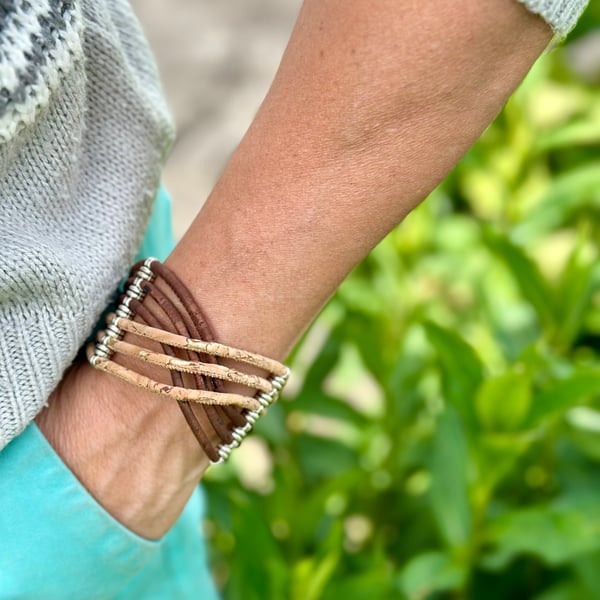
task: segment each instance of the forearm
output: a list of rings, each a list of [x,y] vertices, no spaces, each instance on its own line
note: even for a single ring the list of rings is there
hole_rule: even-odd
[[[167,262],[188,285],[209,317],[220,341],[282,359],[346,274],[404,215],[430,192],[490,122],[552,36],[548,27],[513,0],[441,0],[423,3],[306,0],[271,91],[203,209]],[[207,464],[176,406],[85,368],[58,392],[40,426],[78,476],[115,516],[143,535],[157,536],[171,525]]]
[[[551,37],[547,26],[516,3],[502,0],[415,3],[347,1],[323,2],[310,0],[305,4],[276,78],[255,120],[194,224],[172,255],[170,263],[198,294],[215,323],[222,339],[282,358],[296,339],[351,268],[441,180],[494,117]]]

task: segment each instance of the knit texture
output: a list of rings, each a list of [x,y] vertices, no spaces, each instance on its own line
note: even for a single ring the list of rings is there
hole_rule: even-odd
[[[78,2],[63,0],[0,0],[0,449],[24,429],[44,405],[95,324],[134,257],[146,226],[164,158],[172,138],[172,127],[157,78],[154,63],[137,22],[126,0],[94,0]]]
[[[146,227],[162,164],[172,137],[172,130],[153,62],[141,32],[126,0],[0,0],[0,449],[25,428],[43,406],[93,328],[120,281],[127,272]],[[542,15],[560,36],[569,31],[586,5],[585,0],[519,0],[535,13]]]
[[[574,26],[590,0],[518,0],[523,4],[532,12],[539,15],[550,25],[557,36],[563,38]]]

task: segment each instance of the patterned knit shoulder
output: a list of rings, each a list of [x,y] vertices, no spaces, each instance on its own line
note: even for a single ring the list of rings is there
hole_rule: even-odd
[[[78,3],[71,0],[0,0],[0,143],[10,140],[22,128],[34,122],[37,114],[48,102],[52,91],[56,89],[63,75],[69,73],[76,61],[83,60],[81,11]]]

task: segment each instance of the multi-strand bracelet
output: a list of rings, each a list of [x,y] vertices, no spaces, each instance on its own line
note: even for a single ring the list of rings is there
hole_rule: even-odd
[[[211,328],[191,293],[171,270],[153,257],[134,264],[115,312],[107,315],[107,328],[99,334],[97,343],[89,346],[87,352],[89,361],[94,367],[124,380],[131,384],[177,401],[186,420],[199,443],[213,464],[222,463],[250,432],[258,419],[278,397],[289,376],[289,369],[279,362],[254,353],[227,346],[216,342]],[[118,354],[165,369],[170,373],[172,385],[161,383],[115,361]],[[223,391],[223,382],[228,382],[256,390],[252,396]],[[226,359],[228,365],[235,363],[249,365],[267,374],[267,377],[245,372],[219,363],[219,359]],[[137,345],[131,341],[132,337],[160,344],[161,352]],[[200,404],[205,417],[203,426],[192,408],[192,404]],[[131,334],[127,340],[123,339],[127,333]]]

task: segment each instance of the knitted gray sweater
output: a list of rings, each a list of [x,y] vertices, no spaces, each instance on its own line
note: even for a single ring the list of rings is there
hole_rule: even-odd
[[[151,57],[138,25],[126,0],[0,0],[0,450],[36,416],[86,339],[131,262],[146,225],[172,129]],[[519,0],[547,20],[559,35],[565,35],[580,15],[588,0]]]

